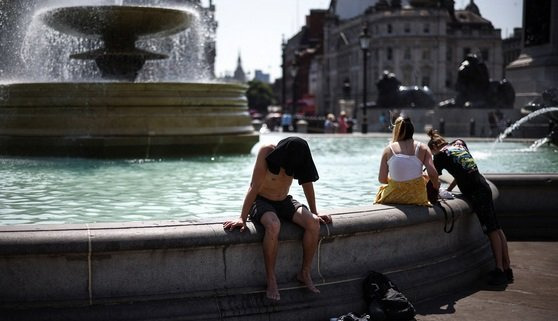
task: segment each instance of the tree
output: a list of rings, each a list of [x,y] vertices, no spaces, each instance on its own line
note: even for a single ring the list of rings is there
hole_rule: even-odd
[[[248,101],[248,105],[250,109],[254,109],[263,114],[267,113],[267,106],[274,104],[273,94],[271,86],[258,80],[253,80],[248,82],[249,87],[246,94]]]

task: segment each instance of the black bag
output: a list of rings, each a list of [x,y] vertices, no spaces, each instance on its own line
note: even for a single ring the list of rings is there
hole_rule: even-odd
[[[376,300],[378,301],[386,295],[387,290],[395,286],[391,281],[391,280],[381,273],[373,271],[370,271],[364,282],[363,288],[365,297],[365,300],[369,303]]]
[[[379,272],[371,271],[366,278],[363,286],[365,299],[369,305],[369,312],[373,320],[387,320],[402,321],[413,320],[416,312],[410,301],[400,292],[395,284],[387,277]]]
[[[413,320],[416,313],[413,305],[409,301],[402,293],[397,290],[392,288],[393,289],[389,289],[383,299],[381,299],[381,306],[383,307],[384,311],[388,318],[388,320]]]

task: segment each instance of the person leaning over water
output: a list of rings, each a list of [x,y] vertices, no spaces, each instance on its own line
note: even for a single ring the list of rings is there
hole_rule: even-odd
[[[321,292],[314,286],[311,276],[312,261],[317,249],[319,239],[320,223],[331,223],[331,217],[317,214],[313,182],[317,181],[319,177],[307,142],[299,137],[289,137],[280,141],[277,146],[271,145],[264,146],[259,150],[252,174],[252,179],[244,200],[240,216],[237,220],[227,221],[223,224],[224,228],[232,230],[238,227],[242,233],[245,229],[248,216],[251,220],[262,224],[265,228],[263,243],[263,247],[267,284],[266,296],[272,300],[279,300],[280,296],[275,273],[275,266],[279,243],[278,238],[281,225],[281,219],[291,221],[305,229],[302,242],[303,248],[303,259],[302,266],[297,275],[297,279],[306,285],[309,290],[315,293]],[[295,200],[288,194],[294,178],[303,189],[309,208]]]
[[[444,168],[455,178],[450,184],[446,190],[451,191],[457,185],[465,198],[469,200],[480,222],[484,232],[488,235],[496,264],[496,268],[490,273],[488,283],[492,285],[502,285],[513,281],[513,273],[510,267],[510,261],[506,237],[497,220],[495,213],[491,189],[484,177],[479,171],[477,166],[473,158],[470,153],[465,141],[458,139],[449,143],[435,130],[431,129],[427,133],[430,138],[428,145],[434,155],[434,165],[440,176]]]
[[[427,195],[426,186],[426,181],[423,177],[423,166],[425,166],[429,177],[432,182],[435,189],[439,189],[439,183],[438,176],[432,161],[432,156],[427,146],[413,140],[414,127],[409,117],[400,117],[395,120],[391,143],[384,149],[381,160],[378,177],[379,182],[383,184],[388,184],[380,187],[375,199],[375,203],[386,204],[407,204],[422,205],[426,206],[430,205]]]

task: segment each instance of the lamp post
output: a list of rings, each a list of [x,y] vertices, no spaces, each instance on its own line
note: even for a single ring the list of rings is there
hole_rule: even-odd
[[[368,124],[366,111],[367,99],[367,56],[369,48],[370,42],[370,36],[368,33],[368,29],[365,24],[362,29],[361,33],[359,37],[360,46],[363,54],[363,88],[362,92],[363,92],[362,102],[363,106],[363,119],[361,128],[361,132],[365,135],[368,131]]]

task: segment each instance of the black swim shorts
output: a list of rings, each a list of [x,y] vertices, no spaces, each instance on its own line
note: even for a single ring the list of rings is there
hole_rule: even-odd
[[[493,231],[497,230],[501,228],[496,217],[495,210],[493,202],[492,195],[490,188],[487,185],[487,188],[480,188],[476,190],[468,197],[471,202],[472,208],[476,214],[480,222],[483,229],[484,233],[488,234]]]
[[[307,208],[306,206],[293,199],[291,195],[289,195],[283,200],[279,201],[275,201],[269,200],[261,196],[257,196],[257,197],[251,208],[249,213],[250,219],[254,222],[259,222],[263,214],[267,212],[272,212],[276,214],[279,218],[291,221],[294,215],[298,208],[302,207]]]

